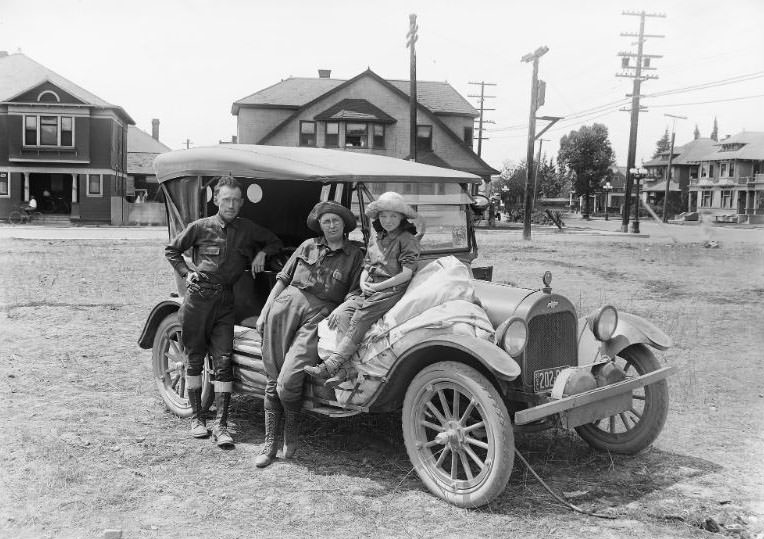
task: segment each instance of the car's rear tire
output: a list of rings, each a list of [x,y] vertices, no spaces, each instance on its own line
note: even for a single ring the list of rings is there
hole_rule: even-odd
[[[633,391],[631,410],[576,428],[577,433],[592,447],[599,450],[625,454],[635,454],[649,447],[656,439],[664,426],[667,415],[669,399],[667,381],[663,379]],[[615,359],[616,365],[623,369],[628,378],[639,376],[661,368],[662,364],[644,344],[636,344],[621,350]]]
[[[417,374],[409,385],[404,400],[402,416],[402,426],[405,444],[410,459],[422,481],[433,494],[459,507],[479,507],[490,502],[505,489],[512,470],[514,458],[514,442],[512,426],[506,407],[495,388],[486,377],[473,368],[458,362],[440,362],[427,367]]]
[[[155,335],[152,350],[152,364],[154,380],[161,397],[169,410],[180,417],[189,417],[192,413],[188,398],[185,378],[188,365],[188,358],[181,338],[182,330],[177,311],[165,317],[159,325]],[[203,374],[202,397],[202,406],[204,410],[208,410],[214,399],[214,394],[208,371],[204,369]]]

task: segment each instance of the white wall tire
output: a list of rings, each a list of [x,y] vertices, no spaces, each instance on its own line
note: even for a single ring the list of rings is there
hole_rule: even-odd
[[[181,340],[182,328],[176,311],[164,318],[157,328],[152,349],[152,366],[155,383],[160,394],[167,408],[176,415],[183,418],[190,417],[192,412],[188,399],[185,376],[188,365],[188,358]],[[210,407],[214,399],[214,394],[208,371],[204,369],[203,374],[202,397],[202,406],[205,411]]]
[[[514,456],[514,441],[511,422],[504,403],[496,390],[486,377],[473,368],[459,362],[441,362],[426,367],[415,376],[408,387],[403,404],[402,425],[405,445],[411,461],[426,487],[434,494],[459,507],[478,507],[489,503],[505,489],[512,471]]]
[[[625,412],[589,424],[576,427],[578,435],[592,447],[598,450],[624,454],[635,454],[647,448],[656,440],[664,425],[667,417],[669,398],[667,381],[663,379],[633,391],[632,396],[632,408]],[[637,344],[626,348],[617,354],[616,363],[627,375],[627,379],[648,373],[662,367],[661,363],[645,345]]]

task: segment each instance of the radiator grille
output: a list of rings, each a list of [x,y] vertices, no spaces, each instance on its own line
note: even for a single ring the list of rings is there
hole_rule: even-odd
[[[529,340],[524,354],[523,375],[523,383],[527,387],[533,388],[533,374],[535,370],[546,369],[565,365],[572,366],[577,366],[576,317],[570,312],[557,312],[533,317],[529,322]]]

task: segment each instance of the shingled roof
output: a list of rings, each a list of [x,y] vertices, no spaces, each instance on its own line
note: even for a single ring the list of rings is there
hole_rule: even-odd
[[[157,140],[147,133],[140,129],[134,126],[128,126],[127,149],[127,170],[129,174],[139,174],[154,175],[153,160],[159,154],[171,151],[169,147]]]
[[[386,113],[365,99],[344,99],[315,116],[314,119],[318,121],[345,120],[356,120],[375,121],[388,124],[396,123],[397,120]]]
[[[297,109],[346,82],[346,79],[312,78],[289,78],[234,102],[232,106],[232,114],[237,115],[240,107],[244,106],[268,108],[272,107]],[[479,112],[447,82],[417,80],[417,101],[435,114],[457,114],[477,117]],[[408,96],[411,83],[407,80],[388,80],[389,83]]]
[[[699,138],[681,146],[675,146],[673,154],[672,165],[682,165],[695,163],[705,155],[714,151],[716,143],[713,139],[707,138]],[[644,163],[645,167],[656,166],[664,166],[668,164],[668,157],[669,151],[661,153],[659,156]]]
[[[0,102],[9,102],[18,96],[44,83],[49,82],[67,92],[87,104],[97,108],[110,109],[118,111],[130,125],[135,123],[122,107],[111,104],[33,60],[22,53],[16,53],[0,57]]]

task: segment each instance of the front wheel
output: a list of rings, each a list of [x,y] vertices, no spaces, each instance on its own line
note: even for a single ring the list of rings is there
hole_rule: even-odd
[[[21,211],[15,210],[10,212],[8,219],[9,223],[15,225],[26,221],[26,217]]]
[[[495,388],[486,377],[473,368],[458,362],[440,362],[427,367],[417,374],[408,387],[403,404],[402,425],[405,445],[410,459],[422,481],[432,493],[459,507],[477,507],[487,504],[503,491],[507,484],[512,470],[514,458],[514,442],[511,422],[505,405]]]
[[[157,329],[152,349],[152,363],[154,379],[158,390],[168,409],[180,417],[190,417],[192,411],[188,399],[186,383],[186,372],[188,365],[188,358],[181,338],[182,330],[177,311],[165,317]],[[204,368],[202,387],[202,406],[205,411],[210,407],[214,398],[214,394],[208,370]]]
[[[664,426],[667,415],[669,398],[667,381],[664,379],[632,391],[632,406],[630,410],[576,428],[577,433],[592,447],[599,450],[625,454],[635,454],[649,447],[656,439]],[[621,351],[615,359],[615,364],[625,372],[627,380],[661,368],[661,363],[644,344],[636,344],[628,347]]]

